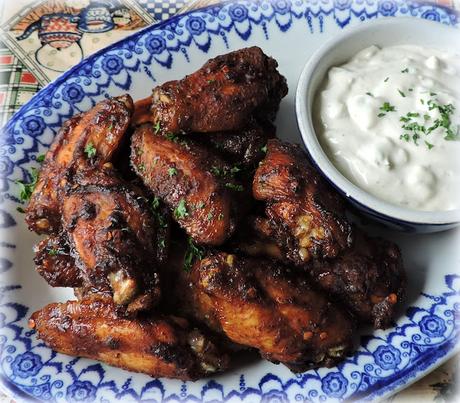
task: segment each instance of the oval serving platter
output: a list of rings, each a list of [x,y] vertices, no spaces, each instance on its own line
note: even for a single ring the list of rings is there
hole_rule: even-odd
[[[296,375],[283,366],[261,360],[242,363],[223,375],[194,382],[152,378],[114,368],[94,361],[57,354],[43,345],[27,327],[28,318],[33,311],[52,301],[61,301],[74,297],[70,291],[50,288],[34,270],[32,246],[40,238],[28,232],[22,216],[17,210],[20,205],[16,180],[29,180],[30,167],[38,167],[37,156],[45,152],[62,123],[71,116],[87,109],[103,98],[129,92],[135,100],[148,96],[152,87],[167,80],[176,79],[199,68],[207,59],[243,47],[257,45],[279,61],[279,71],[288,78],[290,93],[282,102],[277,121],[278,135],[283,139],[300,143],[294,108],[294,96],[297,79],[306,60],[327,39],[362,21],[391,17],[424,18],[459,27],[460,17],[451,10],[426,3],[385,0],[338,0],[334,2],[326,0],[280,0],[269,2],[235,2],[212,6],[185,14],[148,28],[89,57],[42,90],[9,121],[0,137],[0,378],[2,389],[16,400],[83,401],[219,401],[239,402],[338,401],[346,399],[370,400],[387,396],[415,381],[440,364],[459,350],[457,342],[460,322],[460,277],[458,273],[460,232],[456,230],[430,235],[405,234],[373,229],[380,234],[398,242],[402,249],[408,274],[409,292],[394,327],[383,331],[363,330],[356,353],[337,367],[312,370]]]

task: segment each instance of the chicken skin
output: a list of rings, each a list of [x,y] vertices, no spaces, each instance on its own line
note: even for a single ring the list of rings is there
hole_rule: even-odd
[[[83,282],[80,271],[76,265],[75,260],[70,254],[70,250],[67,244],[61,236],[50,236],[38,243],[34,248],[35,255],[34,260],[37,272],[53,287],[67,287],[78,288],[82,286]]]
[[[62,210],[62,220],[64,230],[68,236],[72,254],[80,270],[83,281],[83,289],[87,294],[95,292],[112,296],[116,305],[125,306],[128,313],[149,309],[159,300],[159,280],[157,272],[155,235],[157,225],[145,199],[128,184],[118,178],[115,171],[107,165],[97,170],[82,171],[74,179],[74,184],[64,198]]]
[[[253,194],[255,198],[266,202],[266,214],[270,221],[275,238],[285,251],[290,260],[299,265],[307,262],[313,258],[334,258],[342,251],[350,247],[352,243],[352,228],[345,216],[344,205],[341,198],[326,184],[308,163],[305,155],[298,146],[282,142],[276,139],[268,140],[267,154],[256,171],[253,182]]]
[[[201,69],[179,81],[169,81],[155,88],[152,95],[151,122],[160,125],[163,132],[181,133],[230,131],[244,128],[252,117],[260,116],[264,119],[273,120],[281,100],[287,93],[286,79],[277,72],[277,62],[264,54],[260,48],[252,47],[239,50],[211,59],[203,65]]]
[[[73,117],[65,122],[46,155],[34,190],[26,210],[26,221],[30,229],[40,234],[50,234],[59,230],[60,226],[60,211],[63,189],[77,170],[87,166],[100,166],[112,158],[120,143],[128,127],[133,110],[133,103],[129,94],[100,102],[87,112]]]
[[[229,359],[221,352],[199,330],[190,328],[186,320],[174,317],[158,315],[134,319],[122,318],[117,315],[115,307],[110,301],[90,299],[81,301],[69,301],[65,303],[53,303],[34,313],[29,321],[29,327],[36,330],[39,338],[43,340],[47,346],[58,352],[70,355],[95,359],[111,365],[132,371],[145,373],[153,377],[165,377],[186,380],[193,380],[226,369]]]
[[[376,328],[384,329],[391,325],[394,317],[397,304],[403,300],[406,286],[406,279],[400,250],[395,243],[379,238],[369,238],[361,232],[355,231],[356,238],[352,248],[343,252],[335,259],[313,260],[307,264],[306,270],[311,279],[323,290],[346,305],[351,312],[362,322],[371,323]]]
[[[347,249],[334,259],[312,259],[299,270],[303,271],[315,285],[330,297],[344,304],[353,315],[361,322],[373,324],[374,328],[385,328],[389,326],[394,318],[396,304],[402,301],[405,293],[406,281],[401,254],[396,244],[380,238],[369,237],[355,228],[355,239],[351,248]],[[286,264],[290,261],[285,251],[275,242],[269,220],[262,217],[256,217],[251,219],[243,234],[232,242],[232,249],[249,256],[257,256],[270,257]]]
[[[222,244],[234,231],[236,218],[236,201],[239,191],[244,190],[232,178],[220,174],[230,171],[230,166],[205,148],[189,141],[185,141],[175,136],[171,137],[156,134],[152,125],[143,125],[135,131],[132,138],[131,159],[133,168],[149,190],[156,196],[163,200],[173,213],[173,217],[186,232],[197,242],[201,244],[214,245]]]
[[[222,252],[210,253],[195,264],[191,272],[180,276],[188,276],[188,281],[179,281],[178,285],[185,284],[186,290],[178,290],[181,296],[183,309],[218,333],[223,333],[232,341],[241,345],[256,348],[264,358],[284,364],[296,372],[319,366],[331,366],[343,359],[350,350],[352,345],[353,322],[347,314],[312,288],[306,279],[298,276],[297,271],[268,260],[245,258]]]

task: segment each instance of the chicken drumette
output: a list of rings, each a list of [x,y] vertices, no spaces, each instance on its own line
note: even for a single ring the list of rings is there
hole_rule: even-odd
[[[272,234],[290,259],[296,264],[303,264],[314,258],[334,258],[342,251],[350,247],[352,243],[352,228],[345,216],[344,204],[339,196],[323,181],[315,170],[308,163],[305,155],[298,146],[282,142],[276,139],[268,140],[267,154],[256,171],[253,183],[253,194],[256,199],[264,201],[266,205],[265,212],[270,221],[270,226],[273,230]]]
[[[197,71],[181,80],[167,82],[153,89],[150,122],[159,125],[164,132],[180,133],[201,132],[211,132],[235,130],[244,128],[253,117],[260,117],[264,120],[273,120],[281,100],[287,93],[286,79],[277,72],[277,62],[264,54],[260,48],[256,47],[243,49],[220,56],[210,60]],[[147,121],[145,107],[148,101],[139,102],[139,111],[135,116],[137,121],[143,122]]]
[[[162,199],[171,209],[173,216],[191,237],[199,243],[211,245],[220,245],[234,232],[236,221],[236,206],[239,193],[244,189],[232,177],[226,174],[231,172],[231,166],[206,148],[191,141],[187,141],[176,136],[156,134],[152,125],[143,125],[136,130],[132,138],[131,161],[134,169],[149,190],[156,196]]]

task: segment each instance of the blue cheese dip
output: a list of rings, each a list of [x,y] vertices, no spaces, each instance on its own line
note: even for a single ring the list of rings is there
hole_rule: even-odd
[[[409,45],[379,48],[375,46],[364,49],[343,65],[331,68],[315,99],[314,111],[316,132],[323,149],[337,169],[348,179],[360,188],[385,201],[412,209],[428,211],[442,211],[460,208],[460,55],[433,49]]]

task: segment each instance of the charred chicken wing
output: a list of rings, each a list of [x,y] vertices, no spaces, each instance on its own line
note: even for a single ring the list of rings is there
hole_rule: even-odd
[[[323,260],[315,259],[308,264],[306,269],[312,280],[327,293],[343,302],[356,316],[361,321],[371,323],[377,328],[385,328],[391,325],[395,313],[396,303],[403,299],[405,291],[405,275],[403,267],[401,254],[396,244],[379,238],[371,238],[355,230],[356,238],[352,248],[343,252],[340,256],[332,260],[328,259]]]
[[[156,271],[156,223],[144,198],[126,183],[118,178],[116,173],[108,165],[96,171],[92,170],[80,172],[74,179],[74,184],[64,198],[62,210],[63,227],[68,235],[73,255],[81,272],[84,290],[89,293],[95,292],[112,295],[115,304],[125,306],[129,313],[150,308],[159,298],[159,280]]]
[[[200,331],[190,328],[184,319],[159,315],[135,319],[117,317],[115,306],[109,301],[90,299],[81,301],[71,301],[51,304],[34,313],[29,322],[29,326],[37,331],[38,337],[54,350],[65,354],[95,359],[128,370],[147,374],[153,377],[166,377],[184,380],[193,380],[225,369],[228,360]]]
[[[44,233],[49,234],[57,231],[60,227],[60,211],[63,189],[77,170],[87,166],[99,166],[110,160],[117,149],[129,124],[133,108],[133,103],[129,94],[119,97],[102,101],[87,112],[76,116],[68,120],[60,131],[47,153],[38,177],[37,183],[26,210],[26,221],[30,229],[40,234]]]
[[[303,264],[313,258],[331,258],[336,256],[343,250],[352,245],[351,226],[345,217],[344,206],[340,197],[325,183],[308,163],[305,155],[298,146],[282,142],[276,139],[268,140],[267,155],[256,171],[253,183],[253,193],[255,198],[266,202],[266,213],[269,219],[277,241],[286,252],[288,257],[296,264]]]
[[[230,167],[224,162],[205,148],[191,142],[186,142],[174,136],[164,136],[156,133],[152,125],[143,125],[136,130],[132,138],[131,161],[134,169],[152,193],[163,200],[169,207],[173,213],[173,217],[197,243],[212,245],[218,245],[223,243],[232,233],[235,227],[235,201],[241,188],[232,178],[227,178],[220,173],[231,171]]]
[[[260,48],[256,47],[242,49],[210,60],[199,70],[181,80],[167,82],[153,90],[151,113],[151,121],[156,124],[161,125],[162,131],[175,133],[204,132],[212,132],[234,130],[244,128],[252,116],[260,116],[264,119],[273,120],[281,100],[287,93],[286,79],[277,72],[277,62],[264,54]]]
[[[295,270],[267,260],[255,260],[221,252],[208,254],[205,258],[195,264],[189,277],[188,288],[182,292],[184,303],[197,319],[205,321],[210,328],[218,332],[222,332],[233,342],[258,349],[262,356],[274,362],[281,362],[295,372],[323,365],[330,366],[341,360],[351,350],[353,323],[347,314],[313,289],[306,279],[298,276]]]

